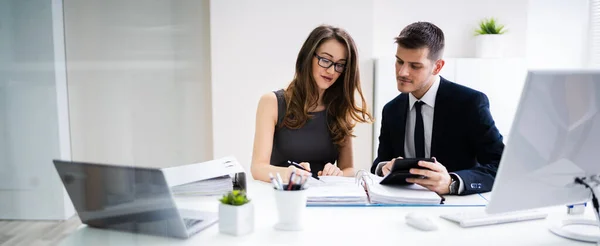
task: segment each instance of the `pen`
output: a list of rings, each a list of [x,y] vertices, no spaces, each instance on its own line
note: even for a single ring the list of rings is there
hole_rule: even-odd
[[[299,164],[295,162],[291,161],[288,160],[288,163],[296,167],[297,168],[298,168],[305,171],[309,172],[311,171],[309,171]],[[319,180],[319,177],[317,176],[315,176],[315,179]],[[311,173],[312,175],[312,172]]]
[[[296,182],[297,186],[297,190],[302,190],[303,184],[304,184],[302,180],[303,180],[303,177],[301,176],[297,176],[297,180]]]
[[[275,189],[279,189],[279,184],[278,186],[277,182],[272,174],[273,173],[269,173],[269,175],[271,182],[273,185]]]
[[[283,190],[283,182],[281,177],[279,173],[276,173],[277,180],[278,184],[280,190]]]
[[[287,190],[291,190],[293,186],[294,177],[295,175],[295,171],[292,171],[291,175],[290,176],[288,185]]]

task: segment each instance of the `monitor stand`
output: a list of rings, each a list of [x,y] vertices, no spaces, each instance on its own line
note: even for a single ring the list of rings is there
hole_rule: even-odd
[[[575,218],[563,220],[562,223],[550,227],[551,232],[559,236],[569,239],[586,242],[600,244],[600,224],[599,203],[596,194],[599,194],[600,182],[598,175],[594,175],[586,178],[576,178],[575,183],[582,185],[591,190],[593,209],[596,216],[596,219]],[[581,230],[578,231],[565,229],[570,226],[587,226],[594,227],[599,230],[595,233],[591,234],[581,232]]]
[[[598,228],[600,228],[597,220],[589,219],[578,219],[572,218],[574,219],[569,219],[563,220],[561,224],[551,226],[550,229],[551,232],[559,236],[569,239],[586,242],[592,243],[596,243],[600,241],[600,231],[594,234],[590,234],[584,233],[580,231],[571,230],[567,230],[567,227],[572,226],[588,226]]]

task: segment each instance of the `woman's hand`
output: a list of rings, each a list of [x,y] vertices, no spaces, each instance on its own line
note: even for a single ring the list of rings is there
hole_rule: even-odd
[[[301,176],[303,180],[312,176],[312,174],[310,171],[310,164],[306,162],[299,163],[299,165],[309,171],[307,171],[294,167],[296,166],[290,165],[286,170],[286,172],[283,178],[284,178],[284,183],[288,183],[292,172],[294,172],[296,177]]]
[[[318,172],[318,176],[343,176],[343,171],[336,166],[335,166],[330,163],[327,163],[324,167],[324,169],[323,170]]]

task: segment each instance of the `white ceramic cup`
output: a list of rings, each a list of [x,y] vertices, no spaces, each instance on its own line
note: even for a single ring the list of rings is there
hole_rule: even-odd
[[[307,198],[306,189],[301,190],[274,190],[276,206],[278,211],[278,222],[275,226],[275,229],[279,230],[290,231],[298,231],[303,229],[304,224],[304,220],[306,208]]]

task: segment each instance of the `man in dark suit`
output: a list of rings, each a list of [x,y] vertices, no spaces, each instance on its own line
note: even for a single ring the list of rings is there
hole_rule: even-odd
[[[491,191],[504,147],[503,139],[496,126],[489,110],[489,101],[484,93],[453,83],[438,75],[445,63],[442,58],[444,47],[444,34],[437,26],[426,22],[418,22],[405,27],[397,38],[396,66],[397,88],[402,93],[385,105],[382,115],[377,157],[372,165],[371,172],[380,176],[386,176],[390,171],[395,158],[434,158],[435,162],[419,161],[420,168],[411,168],[410,173],[426,176],[421,179],[408,179],[407,182],[419,184],[439,194],[458,194],[463,195]]]

